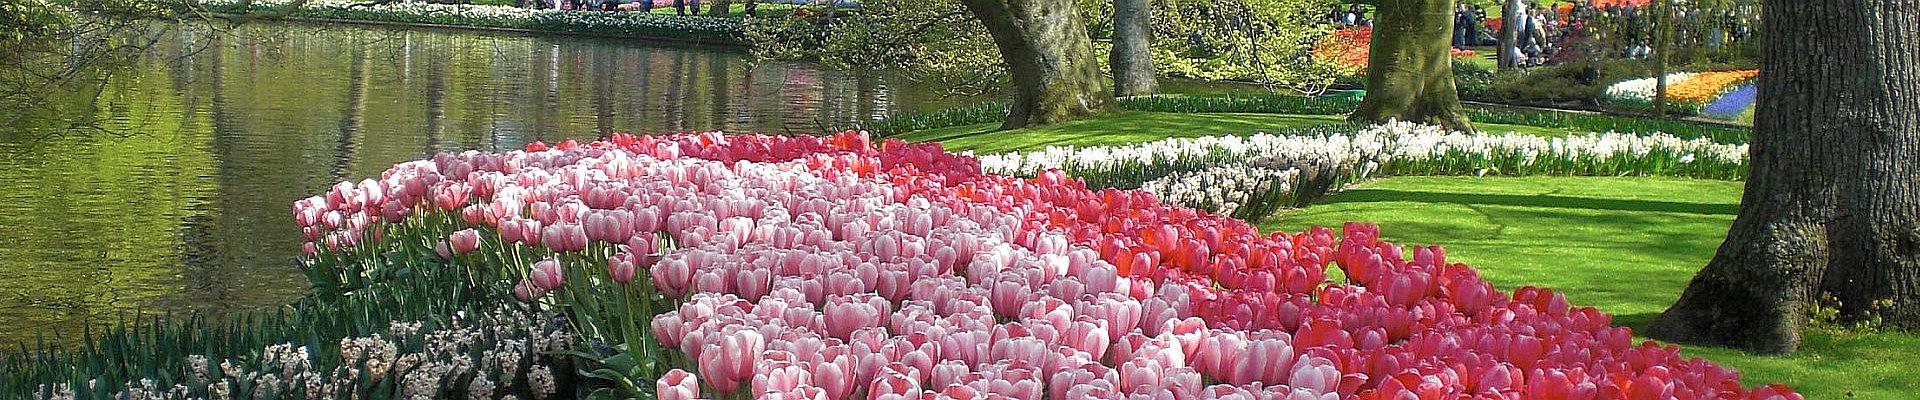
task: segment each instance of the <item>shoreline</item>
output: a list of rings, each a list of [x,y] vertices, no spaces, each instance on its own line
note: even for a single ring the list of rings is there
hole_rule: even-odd
[[[672,37],[629,35],[593,32],[516,28],[463,24],[447,24],[350,19],[294,16],[266,17],[246,17],[242,14],[222,13],[214,13],[216,17],[230,21],[245,20],[249,22],[260,21],[273,21],[318,24],[343,24],[431,30],[457,30],[508,33],[535,36],[567,36],[609,39],[639,39],[657,41],[661,44],[706,46],[742,50],[749,48],[749,44],[734,40],[719,40],[692,36]]]

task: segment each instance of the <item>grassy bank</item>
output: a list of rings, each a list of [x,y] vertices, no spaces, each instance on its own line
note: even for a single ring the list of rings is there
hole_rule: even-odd
[[[1448,258],[1478,267],[1486,278],[1506,291],[1525,284],[1563,290],[1573,304],[1594,306],[1615,315],[1617,324],[1641,328],[1676,299],[1694,273],[1711,258],[1738,209],[1742,183],[1662,178],[1538,178],[1404,177],[1366,183],[1304,209],[1280,214],[1259,223],[1263,230],[1299,231],[1311,226],[1337,226],[1349,220],[1380,223],[1384,239],[1404,243],[1440,244],[1448,249]],[[1867,334],[1833,330],[1812,331],[1802,352],[1789,357],[1763,357],[1723,348],[1687,346],[1685,355],[1704,357],[1742,371],[1745,383],[1785,382],[1812,399],[1897,399],[1920,393],[1920,381],[1905,371],[1920,370],[1920,360],[1906,355],[1920,346],[1920,336],[1909,334]]]

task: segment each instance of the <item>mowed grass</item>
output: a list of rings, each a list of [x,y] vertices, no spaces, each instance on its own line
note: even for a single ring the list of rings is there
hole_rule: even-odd
[[[1593,306],[1614,315],[1618,325],[1641,328],[1676,299],[1694,273],[1711,258],[1736,213],[1743,184],[1736,182],[1658,178],[1527,177],[1523,178],[1401,177],[1365,183],[1301,210],[1283,212],[1259,223],[1263,230],[1301,231],[1311,226],[1337,227],[1347,221],[1377,222],[1385,239],[1404,244],[1438,244],[1446,247],[1449,260],[1469,263],[1504,291],[1526,284],[1562,290],[1575,305]],[[1747,386],[1776,382],[1789,384],[1811,399],[1920,399],[1920,334],[1867,334],[1827,330],[1811,331],[1801,352],[1789,357],[1754,356],[1732,349],[1686,346],[1685,355],[1703,357],[1742,371]]]
[[[967,125],[905,133],[896,137],[913,142],[940,142],[950,150],[970,150],[981,153],[994,153],[1037,150],[1050,146],[1089,146],[1134,144],[1176,137],[1193,137],[1227,135],[1249,135],[1261,132],[1273,132],[1284,129],[1343,123],[1343,116],[1245,113],[1173,113],[1134,111],[1121,111],[1105,116],[1036,127],[998,131],[999,123]],[[1515,132],[1543,136],[1564,136],[1570,134],[1567,130],[1518,125],[1480,124],[1476,128],[1489,133]]]

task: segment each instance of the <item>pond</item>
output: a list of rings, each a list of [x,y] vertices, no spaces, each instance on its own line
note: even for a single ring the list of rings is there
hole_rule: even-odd
[[[844,73],[809,65],[756,63],[739,50],[653,46],[637,41],[258,22],[232,27],[168,25],[106,40],[78,40],[58,45],[76,50],[120,46],[108,62],[71,56],[12,65],[0,107],[0,302],[0,346],[53,335],[77,336],[89,324],[107,324],[135,313],[204,312],[216,315],[285,304],[303,293],[307,284],[295,262],[303,239],[290,216],[290,204],[340,181],[375,177],[390,165],[443,151],[507,149],[535,140],[591,139],[611,133],[710,130],[807,133],[847,126],[891,113],[942,108],[971,100],[938,97],[885,74]],[[30,91],[24,77],[64,82]]]

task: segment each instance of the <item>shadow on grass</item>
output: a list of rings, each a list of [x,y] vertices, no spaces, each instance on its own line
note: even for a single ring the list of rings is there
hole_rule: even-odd
[[[1610,199],[1548,195],[1475,194],[1371,189],[1352,189],[1328,199],[1319,204],[1382,202],[1392,201],[1432,203],[1446,203],[1466,205],[1498,205],[1532,207],[1573,208],[1583,209],[1716,215],[1737,215],[1738,204],[1691,203],[1647,200]]]

